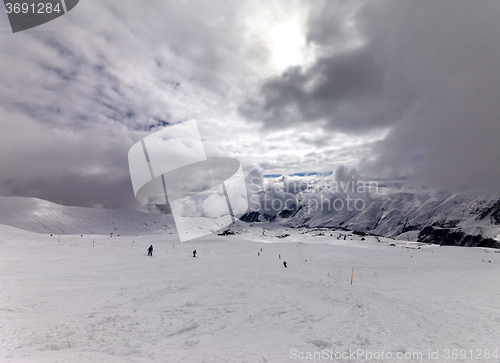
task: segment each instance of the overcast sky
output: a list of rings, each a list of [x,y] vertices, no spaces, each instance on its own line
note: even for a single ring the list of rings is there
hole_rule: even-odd
[[[266,174],[331,171],[342,165],[355,168],[366,178],[406,178],[425,185],[452,191],[476,190],[500,194],[500,1],[400,1],[252,1],[82,0],[69,14],[33,29],[13,34],[4,11],[0,16],[0,195],[33,196],[63,204],[107,208],[140,207],[134,198],[128,167],[127,152],[135,142],[166,125],[196,119],[209,155],[223,154],[239,159],[247,170],[257,166]]]

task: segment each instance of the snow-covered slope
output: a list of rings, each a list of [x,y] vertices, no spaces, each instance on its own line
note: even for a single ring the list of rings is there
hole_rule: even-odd
[[[213,235],[183,243],[174,235],[166,234],[112,238],[96,235],[52,237],[0,225],[0,362],[5,363],[126,363],[159,362],[215,363],[356,362],[478,362],[499,362],[500,322],[500,254],[491,249],[439,246],[326,230],[288,229],[275,224],[266,229],[241,223],[236,235],[221,236]],[[152,243],[154,247],[153,257],[148,257],[146,249]],[[191,252],[195,249],[199,252],[195,259]]]
[[[7,225],[34,232],[57,234],[82,234],[93,233],[98,234],[131,235],[149,233],[176,233],[172,215],[152,214],[131,210],[101,210],[89,208],[63,206],[35,198],[13,197],[0,197],[0,224]]]
[[[463,360],[450,359],[454,351],[500,357],[499,340],[500,252],[487,248],[465,249],[399,240],[332,228],[301,228],[296,225],[306,220],[300,210],[276,217],[277,223],[236,221],[224,235],[215,234],[180,244],[170,216],[141,213],[134,211],[111,211],[61,206],[34,198],[0,198],[0,221],[0,234],[0,361],[8,363],[69,363],[182,362],[233,363],[349,361],[370,362],[475,361],[467,355]],[[393,208],[379,222],[390,234],[392,219],[397,219],[396,210],[423,216],[425,208],[438,211],[450,219],[462,218],[464,224],[479,199],[464,200],[465,210],[451,208],[456,197],[439,202],[444,196],[417,198],[418,192],[405,197],[382,195],[383,208]],[[307,222],[318,225],[333,221],[335,217],[315,212]],[[485,225],[496,218],[494,205],[486,209],[481,205]],[[148,257],[146,249],[152,243],[154,247],[153,257]],[[374,359],[370,357],[383,352],[386,358]],[[121,238],[109,238],[110,233],[121,234]],[[198,251],[197,258],[191,257],[194,249]],[[365,220],[361,212],[357,224]]]

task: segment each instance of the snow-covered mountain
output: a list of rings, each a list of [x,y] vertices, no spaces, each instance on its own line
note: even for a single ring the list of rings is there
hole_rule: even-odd
[[[446,245],[479,246],[500,248],[500,200],[495,196],[458,194],[412,186],[400,181],[388,182],[368,182],[353,178],[341,180],[336,180],[331,177],[313,176],[299,177],[282,176],[265,180],[265,185],[257,193],[252,205],[253,210],[240,218],[248,223],[257,222],[278,223],[286,226],[323,227],[336,227],[367,232],[380,235]]]
[[[128,235],[158,233],[176,233],[172,215],[145,213],[133,210],[122,209],[118,210],[102,210],[89,208],[64,206],[35,198],[15,197],[0,197],[0,224],[7,225],[34,232],[57,234],[101,234]]]
[[[497,196],[457,194],[414,186],[401,181],[385,182],[369,182],[360,180],[357,175],[335,179],[331,176],[310,175],[306,176],[284,176],[268,179],[258,188],[249,187],[250,210],[239,219],[247,223],[272,224],[287,227],[326,227],[360,231],[393,238],[448,245],[489,247],[500,248],[500,201]],[[146,213],[132,210],[100,210],[88,208],[63,206],[34,198],[12,197],[0,197],[0,223],[35,232],[59,234],[78,234],[82,233],[126,235],[157,233],[177,233],[172,215]]]

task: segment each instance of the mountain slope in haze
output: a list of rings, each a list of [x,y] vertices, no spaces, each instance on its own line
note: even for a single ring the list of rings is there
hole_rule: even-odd
[[[407,185],[401,182],[386,182],[378,184],[376,192],[360,192],[351,189],[352,193],[345,189],[335,190],[327,185],[333,182],[331,178],[319,176],[283,177],[271,179],[265,189],[250,195],[251,209],[239,219],[248,223],[272,223],[288,227],[327,227],[361,231],[389,237],[446,245],[490,247],[500,248],[500,200],[493,196],[456,194]],[[132,210],[101,210],[88,208],[64,206],[34,198],[14,197],[0,197],[0,223],[33,232],[60,234],[103,234],[128,235],[158,233],[177,233],[172,215],[145,213]],[[343,208],[338,209],[339,201],[345,203]],[[257,209],[255,197],[259,198]],[[280,200],[285,203],[271,203]],[[358,208],[353,207],[356,200]]]
[[[470,195],[451,193],[411,186],[399,181],[379,183],[375,191],[357,190],[346,184],[345,188],[339,187],[342,182],[320,176],[294,177],[282,176],[269,181],[267,186],[259,192],[259,198],[254,200],[254,209],[240,218],[247,223],[258,222],[276,223],[291,227],[338,227],[350,230],[357,230],[394,238],[418,240],[424,242],[447,245],[493,247],[500,248],[500,201],[497,196]],[[286,199],[288,203],[279,203]]]
[[[35,198],[17,197],[0,197],[0,223],[33,232],[57,234],[103,234],[128,235],[158,233],[177,233],[172,215],[145,213],[133,210],[120,209],[116,210],[102,210],[89,208],[64,206]]]

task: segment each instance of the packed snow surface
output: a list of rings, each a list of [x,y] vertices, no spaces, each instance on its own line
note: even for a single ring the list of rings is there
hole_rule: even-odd
[[[448,247],[366,236],[329,230],[269,229],[239,223],[238,234],[226,236],[213,235],[179,244],[177,235],[168,233],[136,236],[82,235],[36,234],[0,224],[0,362],[100,362],[105,363],[144,362],[396,362],[500,362],[493,354],[500,354],[500,254],[491,249]],[[146,255],[149,244],[154,246],[153,258]],[[429,353],[438,354],[438,360],[429,359]],[[191,257],[194,249],[198,251],[197,258]]]

